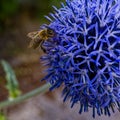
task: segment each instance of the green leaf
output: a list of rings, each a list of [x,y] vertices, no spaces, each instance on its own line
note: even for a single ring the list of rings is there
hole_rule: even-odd
[[[8,89],[9,93],[9,99],[12,100],[19,96],[21,93],[21,91],[19,89],[19,84],[17,80],[16,76],[12,68],[6,61],[2,60],[1,63],[6,74],[6,78],[7,82],[6,88]]]

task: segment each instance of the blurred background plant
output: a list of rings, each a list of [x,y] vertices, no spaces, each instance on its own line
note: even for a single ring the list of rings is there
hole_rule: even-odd
[[[19,84],[16,78],[16,76],[14,72],[14,71],[9,64],[10,63],[5,62],[7,61],[2,60],[1,63],[4,70],[6,77],[5,75],[6,81],[6,85],[5,86],[8,92],[8,98],[6,99],[9,99],[5,101],[8,101],[5,103],[8,103],[10,101],[14,101],[14,99],[16,99],[19,95],[20,97],[21,92],[19,88]],[[3,103],[1,102],[0,101],[0,120],[7,120],[6,111],[6,110],[8,110],[3,107],[1,107],[2,104],[3,106],[4,101]]]
[[[23,52],[26,48],[27,43],[27,39],[26,34],[31,31],[36,30],[38,30],[41,24],[45,23],[49,23],[48,22],[44,16],[45,15],[47,15],[53,10],[52,5],[54,5],[58,7],[60,7],[60,2],[64,1],[65,0],[58,1],[60,0],[1,0],[0,3],[0,48],[2,48],[1,51],[0,58],[6,57],[10,57],[16,55],[20,52]],[[17,46],[21,46],[21,48],[19,47]],[[15,46],[16,44],[16,48]]]
[[[24,95],[20,96],[21,94],[21,90],[19,88],[19,84],[14,71],[8,62],[7,62],[3,60],[2,59],[1,63],[5,73],[5,77],[7,82],[6,83],[6,88],[8,92],[8,100],[1,102],[0,103],[0,120],[6,120],[7,116],[6,117],[7,113],[6,115],[7,111],[7,109],[5,109],[5,108],[18,103],[23,102],[23,101],[32,97],[41,93],[43,93],[47,91],[48,91],[50,85],[48,84],[43,85],[43,86],[31,91],[31,92],[28,93]]]
[[[8,98],[9,100],[13,100],[17,97],[20,96],[21,92],[19,88],[19,83],[18,82],[15,74],[11,67],[6,61],[2,60],[1,63],[6,74],[6,76],[5,76],[7,81],[6,86],[6,90],[7,88],[9,95],[8,93]]]
[[[5,117],[4,113],[0,112],[0,120],[7,120],[6,115]]]
[[[2,31],[4,28],[5,27],[9,24],[10,24],[10,21],[12,17],[16,14],[17,14],[19,8],[19,4],[17,0],[10,0],[12,1],[8,0],[1,0],[0,3],[0,30]]]
[[[54,5],[59,7],[60,6],[59,1],[60,0],[42,0],[44,1],[40,0],[1,0],[0,3],[0,31],[2,32],[6,27],[10,27],[10,26],[14,25],[15,20],[18,20],[16,19],[12,19],[15,18],[22,14],[28,14],[31,18],[41,20],[43,23],[46,19],[43,16],[47,14],[51,11],[52,7],[50,6]],[[61,0],[62,3],[65,0]]]
[[[0,65],[0,104],[5,102],[6,103],[2,105],[14,104],[14,99],[18,98],[16,102],[21,101],[30,97],[35,94],[38,90],[39,92],[39,87],[43,84],[39,80],[45,75],[41,74],[40,74],[44,68],[41,65],[39,61],[39,57],[43,54],[42,51],[29,49],[28,48],[29,41],[27,37],[28,32],[35,31],[39,29],[40,25],[44,23],[49,23],[43,15],[47,15],[53,10],[52,5],[54,5],[58,7],[60,7],[60,2],[64,1],[65,0],[58,1],[60,0],[0,0],[0,61],[5,58],[5,61],[2,61]],[[3,113],[5,112],[0,112],[0,120],[6,120],[6,114]],[[24,96],[24,94],[29,93],[30,92],[31,93],[26,95],[28,96]],[[3,107],[2,109],[0,106],[0,110],[4,111]],[[6,111],[10,107],[8,107],[4,110]],[[23,95],[20,94],[22,93]],[[7,114],[9,113],[8,111]]]

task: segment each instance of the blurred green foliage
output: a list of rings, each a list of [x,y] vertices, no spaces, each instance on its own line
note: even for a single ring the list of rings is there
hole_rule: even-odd
[[[7,120],[6,115],[5,117],[4,113],[0,112],[0,120]]]
[[[18,4],[17,0],[0,0],[0,31],[4,28],[8,21],[16,14],[17,14],[18,8],[19,8],[19,4]]]
[[[66,0],[0,0],[0,29],[1,29],[5,27],[10,25],[8,24],[12,24],[10,23],[13,22],[13,24],[16,19],[14,19],[15,17],[25,13],[28,12],[31,17],[32,18],[41,19],[45,20],[43,16],[46,15],[48,15],[53,9],[52,10],[52,5],[59,7],[60,7],[60,2],[64,2]]]
[[[9,17],[10,17],[16,13],[18,9],[19,5],[17,1],[18,0],[1,0],[0,3],[0,20],[4,20],[8,18]]]
[[[17,80],[16,76],[13,69],[12,68],[9,64],[10,63],[5,62],[7,61],[2,60],[1,63],[3,67],[6,74],[6,78],[7,82],[6,87],[9,93],[9,97],[8,95],[9,100],[12,100],[19,96],[20,96],[21,92],[19,88],[19,84]]]
[[[51,5],[56,5],[54,6],[60,7],[60,3],[62,2],[65,3],[65,0],[49,0],[51,1]]]

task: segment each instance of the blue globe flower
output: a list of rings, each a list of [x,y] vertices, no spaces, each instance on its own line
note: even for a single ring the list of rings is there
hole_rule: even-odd
[[[79,113],[86,112],[91,108],[93,109],[93,117],[95,117],[95,114],[101,115],[104,114],[110,116],[112,110],[114,112],[115,107],[120,110],[120,11],[120,0],[66,0],[66,4],[60,4],[62,5],[60,9],[55,8],[55,12],[50,14],[51,17],[46,16],[49,21],[50,19],[50,24],[47,26],[55,31],[56,35],[52,38],[47,41],[43,44],[46,50],[46,55],[42,56],[42,60],[44,61],[44,65],[48,67],[47,71],[46,69],[47,74],[44,79],[49,82],[52,86],[50,90],[60,87],[62,85],[64,86],[63,93],[64,97],[64,101],[70,98],[71,106],[72,108],[76,103],[80,103],[80,108]]]

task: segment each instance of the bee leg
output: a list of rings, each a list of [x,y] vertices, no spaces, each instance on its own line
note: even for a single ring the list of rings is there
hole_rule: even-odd
[[[41,48],[42,49],[45,54],[46,52],[46,51],[44,47],[42,45]]]
[[[40,45],[40,46],[44,53],[46,53],[46,51],[44,47],[43,46],[44,41],[42,41]]]

